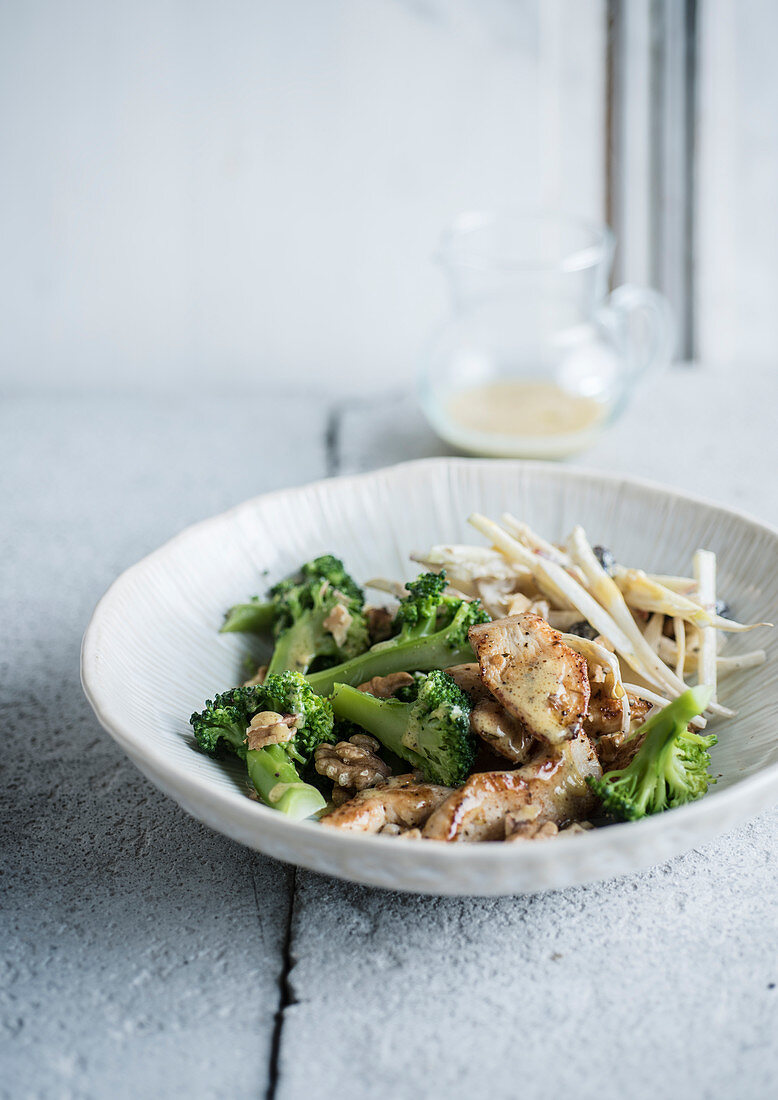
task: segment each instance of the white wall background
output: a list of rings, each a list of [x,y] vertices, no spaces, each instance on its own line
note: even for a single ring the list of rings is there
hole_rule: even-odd
[[[604,207],[605,0],[210,0],[5,0],[0,17],[0,367],[4,386],[174,387],[181,384],[253,385],[273,377],[350,379],[361,388],[412,378],[418,347],[442,305],[442,281],[429,260],[439,232],[458,210],[474,206],[549,206],[602,218]]]
[[[697,283],[697,341],[700,358],[741,368],[751,362],[774,363],[778,360],[778,63],[775,50],[778,39],[778,4],[773,0],[703,0],[700,13],[700,58],[698,138],[696,279]]]

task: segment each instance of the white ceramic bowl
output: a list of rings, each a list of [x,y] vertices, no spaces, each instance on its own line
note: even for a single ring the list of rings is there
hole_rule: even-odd
[[[738,718],[721,722],[712,766],[720,781],[702,801],[639,822],[615,825],[586,834],[525,845],[412,843],[385,837],[338,833],[311,822],[294,823],[248,798],[238,769],[195,752],[187,717],[209,697],[239,681],[247,640],[218,632],[225,608],[263,589],[306,559],[327,551],[340,555],[358,580],[378,574],[406,578],[415,574],[408,552],[441,542],[481,540],[466,524],[467,514],[476,509],[494,517],[509,509],[551,539],[564,537],[576,522],[584,525],[593,541],[612,547],[619,561],[659,572],[688,572],[693,549],[703,546],[719,554],[719,589],[742,622],[773,618],[778,599],[778,533],[742,515],[651,485],[546,464],[437,458],[261,496],[188,529],[121,575],[98,604],[86,633],[81,656],[84,690],[100,722],[152,782],[205,824],[254,849],[327,874],[395,889],[450,895],[498,895],[562,887],[638,870],[700,844],[778,800],[778,687],[776,651],[769,631],[732,637],[731,652],[765,645],[769,662],[762,668],[736,674],[722,682],[721,700],[739,709]]]

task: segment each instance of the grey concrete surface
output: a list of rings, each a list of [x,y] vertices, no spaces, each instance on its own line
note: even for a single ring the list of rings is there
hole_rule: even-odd
[[[326,419],[317,400],[280,401],[279,411],[294,417],[298,436],[269,455],[255,453],[258,401],[165,402],[134,399],[5,400],[0,409],[2,504],[0,575],[0,709],[4,741],[0,848],[3,866],[0,1004],[0,1094],[11,1097],[257,1096],[267,1088],[290,896],[291,870],[208,831],[150,786],[98,726],[81,692],[78,670],[81,634],[98,598],[117,573],[188,523],[267,488],[322,475]]]
[[[402,395],[368,404],[277,394],[271,399],[277,421],[289,426],[272,449],[256,446],[263,402],[249,395],[169,401],[156,397],[6,398],[0,405],[0,709],[7,751],[2,755],[0,986],[0,1095],[11,1097],[131,1097],[146,1096],[316,1098],[537,1097],[773,1097],[778,1079],[778,954],[777,809],[702,849],[643,874],[567,891],[509,899],[432,899],[358,887],[281,866],[204,829],[141,778],[95,722],[77,684],[80,636],[96,599],[119,571],[185,525],[265,489],[443,450]],[[640,403],[580,463],[664,480],[778,521],[778,442],[772,428],[778,377],[678,370],[644,390]]]

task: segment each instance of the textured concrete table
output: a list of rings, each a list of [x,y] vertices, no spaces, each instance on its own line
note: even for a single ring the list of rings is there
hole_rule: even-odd
[[[118,572],[185,525],[263,490],[442,451],[405,396],[345,404],[332,395],[166,399],[147,397],[6,397],[0,410],[2,637],[0,671],[3,739],[0,1093],[9,1097],[252,1097],[397,1100],[420,1096],[522,1098],[774,1097],[778,1078],[778,887],[775,864],[778,811],[772,811],[716,843],[644,874],[562,892],[497,900],[420,898],[357,887],[280,865],[207,831],[144,781],[97,725],[79,690],[79,639],[95,601]],[[581,463],[659,479],[740,507],[778,524],[778,440],[774,428],[778,377],[679,370],[654,387]],[[257,447],[257,423],[271,406],[274,419],[290,427],[273,449]]]

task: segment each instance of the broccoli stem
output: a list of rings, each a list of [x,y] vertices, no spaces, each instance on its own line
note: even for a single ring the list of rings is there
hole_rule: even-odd
[[[226,614],[225,621],[219,632],[231,632],[265,634],[271,630],[277,612],[274,603],[249,602],[251,603],[234,605]]]
[[[648,719],[633,735],[643,734],[644,738],[641,748],[644,758],[656,757],[679,728],[683,731],[693,719],[703,712],[711,697],[711,690],[706,686],[700,685],[687,690]]]
[[[246,757],[248,773],[253,785],[265,804],[295,820],[308,818],[326,806],[326,801],[317,789],[301,780],[296,768],[281,745],[272,745],[265,748],[248,750]]]
[[[390,641],[342,664],[306,677],[312,689],[319,694],[329,695],[336,683],[356,686],[376,676],[383,676],[400,671],[428,671],[445,668],[474,660],[473,651],[469,642],[465,641],[463,645],[452,647],[440,635],[430,635],[406,642],[394,643]]]
[[[394,699],[386,700],[378,699],[347,684],[336,683],[331,698],[334,714],[339,718],[351,721],[362,727],[377,738],[383,746],[417,767],[424,768],[424,759],[405,745],[403,739],[408,727],[409,704]]]
[[[267,676],[286,671],[293,671],[305,674],[316,653],[310,614],[306,613],[295,623],[281,633],[276,642],[267,670]]]

